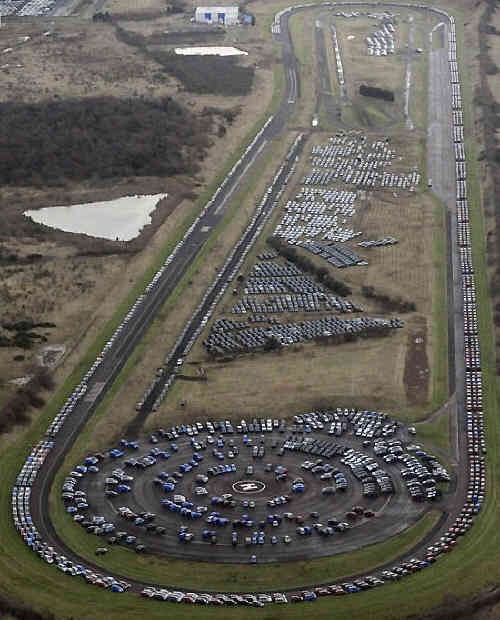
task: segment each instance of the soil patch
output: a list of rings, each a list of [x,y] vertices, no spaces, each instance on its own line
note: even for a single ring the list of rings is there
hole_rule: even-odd
[[[428,397],[429,375],[430,374],[426,349],[427,341],[427,329],[425,320],[423,319],[418,321],[417,326],[408,335],[408,343],[405,363],[404,380],[404,384],[407,398],[409,403],[413,405],[426,402]]]

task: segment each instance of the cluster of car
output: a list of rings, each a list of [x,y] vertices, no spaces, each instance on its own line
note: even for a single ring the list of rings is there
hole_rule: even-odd
[[[291,243],[297,243],[305,238],[310,240],[319,236],[328,240],[340,242],[345,242],[363,233],[356,232],[347,224],[348,218],[352,218],[357,213],[354,204],[356,193],[351,191],[322,187],[310,187],[306,185],[299,190],[295,197],[286,203],[281,217],[275,228],[274,234],[287,240]]]
[[[389,54],[394,54],[395,50],[395,28],[392,22],[388,21],[383,23],[381,29],[373,32],[366,38],[367,49],[370,56],[386,56]]]
[[[11,15],[24,16],[43,16],[50,13],[56,4],[56,0],[3,0],[0,4],[0,16],[7,16]]]
[[[6,16],[18,14],[16,13],[21,10],[26,3],[26,0],[3,0],[0,6],[0,16]]]
[[[397,239],[393,237],[387,237],[377,240],[368,240],[359,242],[358,245],[365,248],[380,247],[384,247],[394,245],[398,243]]]
[[[484,455],[486,448],[482,407],[482,378],[480,368],[480,354],[478,340],[477,312],[474,295],[468,295],[464,307],[465,341],[470,344],[469,350],[474,352],[475,365],[466,369],[466,421],[469,462],[469,489],[467,499],[462,510],[444,536],[428,548],[423,559],[413,558],[407,561],[402,561],[391,569],[382,572],[381,577],[369,576],[351,583],[335,584],[296,594],[289,598],[294,602],[305,600],[315,600],[317,596],[343,594],[356,592],[383,584],[385,579],[392,580],[421,570],[431,565],[443,553],[449,552],[456,546],[458,538],[466,533],[473,523],[473,516],[480,511],[484,500],[486,480],[486,469]],[[23,466],[12,492],[12,509],[15,525],[28,546],[49,564],[55,564],[63,572],[72,576],[82,576],[88,582],[118,592],[124,592],[130,585],[111,576],[104,576],[69,560],[42,540],[31,516],[30,505],[31,487],[39,469],[53,445],[53,441],[44,441],[34,447]],[[418,9],[431,11],[447,20],[449,24],[449,63],[453,90],[452,103],[454,127],[463,127],[463,120],[456,53],[456,35],[454,18],[444,11],[424,5],[413,5]],[[460,248],[460,261],[465,288],[474,289],[474,273],[470,243],[470,234],[462,235],[468,224],[468,209],[466,187],[464,183],[463,197],[457,199],[457,211],[462,237]],[[273,595],[205,595],[217,601],[212,604],[235,604],[262,605],[269,602],[286,602],[287,598],[281,593]],[[159,588],[145,588],[143,594],[152,598],[207,604],[212,601],[202,595],[177,592],[166,592]],[[456,139],[459,132],[455,134],[456,169],[465,158],[465,148],[462,141]],[[276,14],[274,24],[280,26],[280,20],[282,16],[295,10],[313,5],[306,4],[288,8]],[[87,378],[77,389],[79,399],[85,392]],[[343,3],[324,2],[325,6],[339,5]],[[60,425],[49,434],[55,437]],[[96,361],[97,367],[103,359],[100,355]],[[135,304],[143,303],[140,297]],[[89,377],[96,371],[91,369]],[[70,476],[77,481],[78,477]]]
[[[232,332],[223,332],[212,329],[203,344],[208,352],[215,354],[238,353],[264,349],[272,339],[282,346],[286,346],[312,340],[320,340],[329,339],[342,343],[346,337],[384,335],[395,329],[403,327],[404,323],[401,319],[395,317],[389,319],[366,317],[360,317],[349,319],[341,319],[332,315],[321,318],[295,323],[278,324],[267,327],[250,327]]]
[[[290,292],[303,294],[312,293],[320,293],[322,290],[312,279],[302,275],[303,276],[283,277],[257,277],[251,276],[246,282],[243,292],[246,295],[262,295],[267,294],[290,293]]]
[[[288,277],[276,277],[258,276],[256,277],[251,275],[245,284],[243,291],[245,295],[258,295],[284,293],[307,294],[319,294],[324,292],[324,289],[310,277],[303,275]]]
[[[343,491],[347,490],[348,484],[346,477],[342,472],[328,463],[324,463],[322,458],[315,461],[305,461],[301,464],[301,468],[308,471],[318,476],[321,481],[328,481],[329,485],[322,488],[321,491],[322,495],[334,495],[338,490]],[[327,451],[323,451],[323,454],[327,454]]]
[[[393,482],[390,476],[379,464],[375,459],[361,452],[351,448],[345,451],[339,462],[349,467],[354,477],[360,481],[362,485],[362,493],[364,497],[376,497],[380,494],[387,495],[394,493],[394,487]]]
[[[307,241],[297,244],[315,255],[325,260],[329,263],[338,268],[341,268],[358,265],[366,265],[368,264],[366,260],[358,255],[353,250],[348,247],[337,244],[313,240],[314,241]]]
[[[16,12],[16,15],[21,16],[41,16],[50,14],[56,3],[56,0],[29,0],[23,7]]]
[[[304,177],[302,187],[293,199],[289,200],[275,229],[274,234],[285,239],[290,243],[312,242],[319,239],[343,243],[363,234],[348,225],[348,220],[356,214],[355,204],[356,192],[325,187],[336,180],[355,186],[359,189],[381,187],[413,191],[420,181],[420,175],[416,169],[407,173],[391,172],[387,169],[396,157],[395,153],[384,140],[369,141],[366,136],[353,133],[339,133],[329,139],[327,143],[313,146],[311,152],[313,169]],[[363,263],[352,250],[331,251],[331,263],[340,266]]]
[[[338,436],[348,431],[352,431],[355,436],[365,439],[371,439],[375,437],[385,437],[393,435],[397,429],[398,422],[390,418],[387,413],[367,410],[359,410],[355,408],[339,408],[332,410],[324,410],[314,411],[294,416],[294,422],[293,433],[309,433],[313,430],[321,430],[329,424],[328,434]]]
[[[159,429],[148,438],[153,447],[151,451],[159,449],[157,445],[160,439],[172,441],[184,435],[190,437],[189,442],[170,443],[170,450],[181,453],[188,446],[195,451],[191,460],[180,464],[172,474],[163,471],[156,474],[153,484],[162,488],[168,496],[159,500],[163,508],[191,521],[203,519],[206,524],[200,533],[200,540],[218,545],[221,528],[232,524],[231,544],[236,547],[240,542],[246,545],[263,545],[268,541],[272,546],[279,543],[290,544],[293,538],[287,533],[280,535],[272,533],[266,537],[265,527],[278,528],[284,520],[295,522],[300,529],[295,532],[302,536],[310,535],[314,532],[321,536],[331,536],[337,532],[344,532],[349,529],[348,524],[334,517],[327,518],[327,524],[318,523],[319,512],[312,512],[313,522],[308,526],[303,515],[287,512],[283,514],[269,513],[260,521],[246,513],[231,521],[226,515],[205,506],[195,506],[187,497],[176,492],[176,484],[184,475],[193,471],[193,467],[186,469],[187,464],[194,465],[204,460],[199,451],[208,450],[211,444],[226,459],[239,450],[231,434],[240,433],[243,446],[248,448],[252,457],[264,447],[265,432],[285,432],[286,422],[270,419],[241,420],[235,427],[228,420],[200,422],[190,425],[179,425],[168,430]],[[83,524],[90,533],[109,536],[109,544],[118,543],[135,546],[135,551],[145,551],[145,546],[130,532],[117,532],[115,524],[109,523],[101,516],[86,517],[79,515],[74,519]],[[127,506],[119,506],[117,510],[118,515],[135,526],[143,526],[148,533],[165,533],[165,529],[152,524],[156,514],[148,512],[138,513]],[[139,442],[120,440],[120,448],[113,448],[105,455],[87,457],[85,466],[77,465],[74,471],[82,471],[91,463],[98,463],[102,457],[112,462],[121,457],[124,464],[131,459],[126,457],[126,450],[135,451],[140,449]],[[314,462],[304,462],[302,469],[310,471],[321,478],[338,480],[341,488],[347,488],[345,477],[328,463],[318,460]],[[254,511],[257,506],[254,500],[236,500],[232,494],[227,493],[220,496],[212,496],[210,502],[211,506],[229,509],[240,507]],[[295,426],[326,430],[324,423],[332,419],[330,414],[318,412],[309,412],[294,418]],[[294,478],[290,483],[290,495],[278,495],[265,502],[268,508],[282,507],[290,502],[294,494],[305,492],[306,484],[303,478]],[[264,467],[264,472],[273,474],[276,481],[285,481],[288,477],[288,469],[280,464],[267,463]],[[116,485],[120,481],[133,482],[126,478],[126,469],[115,467],[104,479],[104,484]],[[190,543],[198,536],[186,525],[180,525],[177,531],[177,539],[183,543]],[[199,472],[195,474],[195,483],[206,484],[210,479],[210,471],[217,466],[209,466],[205,473]],[[237,531],[240,527],[252,531],[240,539]],[[271,446],[275,451],[279,446],[278,439],[273,438]],[[107,547],[99,547],[95,552],[100,555],[107,552]],[[195,487],[195,495],[198,488],[207,496],[208,492],[205,487]],[[228,471],[234,472],[236,468],[232,462],[224,467],[234,466]],[[254,564],[258,559],[252,555],[249,561]],[[203,430],[209,431],[207,436],[199,436]],[[262,433],[255,438],[248,433]],[[325,449],[325,456],[334,454]],[[253,475],[253,466],[251,471],[246,471],[247,475]],[[274,453],[283,454],[285,450]]]
[[[343,300],[333,295],[328,295],[323,292],[311,292],[313,293],[295,294],[287,294],[256,300],[254,298],[245,296],[238,302],[232,306],[231,311],[233,314],[260,313],[272,313],[276,314],[287,313],[321,312],[333,310],[339,312],[353,312],[353,304]]]
[[[328,143],[312,146],[312,162],[313,170],[303,178],[303,182],[305,186],[327,185],[337,180],[354,185],[358,188],[374,188],[379,187],[409,190],[413,191],[420,181],[420,175],[416,169],[406,173],[393,173],[386,170],[397,156],[385,140],[375,140],[370,142],[366,136],[355,133],[340,133],[330,137]]]

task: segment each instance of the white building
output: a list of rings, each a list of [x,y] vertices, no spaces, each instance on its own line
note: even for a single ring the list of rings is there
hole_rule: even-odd
[[[195,22],[200,23],[218,24],[229,25],[234,25],[238,23],[238,6],[205,6],[201,7],[197,7],[195,11]]]

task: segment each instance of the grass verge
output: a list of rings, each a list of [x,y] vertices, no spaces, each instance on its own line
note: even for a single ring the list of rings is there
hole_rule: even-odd
[[[432,299],[432,349],[433,353],[432,368],[432,391],[430,405],[431,411],[436,409],[448,398],[448,315],[447,292],[447,264],[446,213],[444,205],[435,198],[434,256],[434,275]]]

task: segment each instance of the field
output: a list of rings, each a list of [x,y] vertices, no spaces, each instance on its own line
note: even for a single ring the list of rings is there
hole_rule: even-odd
[[[317,72],[316,53],[314,42],[314,18],[312,14],[305,13],[304,15],[294,16],[290,17],[290,32],[294,45],[294,50],[298,61],[299,71],[299,91],[302,93],[315,93],[318,70]],[[305,97],[301,96],[298,101],[294,113],[293,119],[298,126],[310,126],[313,114],[315,110],[316,102],[314,97]]]
[[[369,199],[362,226],[374,234],[391,234],[400,238],[400,246],[372,251],[367,272],[379,287],[416,298],[417,312],[409,316],[407,329],[383,341],[365,341],[333,347],[307,345],[301,350],[242,358],[230,363],[209,365],[197,348],[192,358],[208,370],[210,392],[198,383],[176,383],[164,408],[149,420],[149,426],[181,419],[178,401],[185,397],[188,406],[182,416],[214,415],[249,413],[256,402],[261,409],[273,402],[274,416],[315,406],[315,398],[329,396],[355,403],[380,398],[380,407],[392,407],[396,416],[412,420],[429,416],[444,398],[446,371],[442,345],[446,335],[435,326],[446,324],[442,300],[443,264],[442,207],[422,190],[403,205],[389,196]],[[480,147],[470,132],[467,143],[474,260],[477,275],[486,418],[488,422],[488,501],[470,534],[461,539],[458,549],[429,569],[406,580],[354,597],[318,600],[312,609],[318,618],[397,618],[421,615],[435,608],[446,617],[472,617],[471,603],[481,599],[481,591],[493,590],[498,584],[499,510],[497,503],[499,454],[498,450],[497,389],[491,307],[489,300],[480,181],[476,165]],[[81,582],[64,577],[44,565],[26,549],[7,518],[0,521],[0,567],[3,577],[0,592],[37,609],[54,612],[59,617],[108,618],[160,618],[171,612],[177,617],[230,618],[272,617],[303,618],[308,609],[301,605],[269,608],[265,613],[247,609],[197,609],[141,600],[136,597],[92,590]],[[235,225],[235,208],[224,223],[224,239],[215,239],[166,307],[160,318],[121,375],[113,391],[96,414],[96,424],[88,425],[66,462],[66,469],[90,446],[103,446],[120,435],[131,411],[136,393],[140,392],[162,352],[175,337],[175,332],[203,289],[214,263],[222,259],[244,218]],[[188,202],[175,227],[170,216],[153,240],[152,246],[137,256],[137,262],[126,265],[128,275],[115,283],[120,294],[104,296],[98,317],[85,329],[86,338],[58,370],[58,401],[77,379],[78,372],[63,381],[78,364],[83,350],[90,348],[87,361],[98,351],[105,319],[113,315],[118,300],[127,298],[126,291],[184,227],[195,208]],[[237,588],[231,580],[240,578],[251,587],[258,581],[246,571],[221,572],[188,564],[135,558],[113,552],[105,561],[111,567],[154,578],[177,569],[184,585],[200,586],[199,573],[207,583]],[[58,406],[53,399],[29,428],[15,431],[1,446],[2,484],[0,488],[0,509],[7,515],[10,503],[9,487],[28,448],[41,433]],[[329,559],[328,569],[340,576],[365,565],[373,566],[421,537],[436,517],[431,514],[399,539],[389,540],[383,546]],[[405,388],[402,367],[411,340],[404,337],[406,332],[420,335],[424,329],[427,357],[431,371],[425,403],[412,406]],[[459,23],[460,54],[467,71],[462,72],[466,105],[466,126],[473,127],[472,82],[476,66],[477,32],[470,3],[460,2],[452,4]],[[259,574],[259,587],[274,583],[292,584],[307,574],[313,580],[324,574],[325,566],[318,561],[292,567],[275,566]],[[418,429],[418,435],[443,452],[449,451],[446,415],[438,415]],[[90,546],[54,504],[52,515],[61,534],[90,558]],[[253,178],[240,208],[248,212],[266,179]],[[349,279],[358,292],[366,275],[361,271]],[[272,174],[274,159],[262,162],[261,173]],[[356,371],[357,386],[349,385],[351,370]],[[396,251],[406,246],[407,251],[395,262]],[[421,158],[421,153],[409,152],[406,156]],[[273,157],[279,157],[280,148],[274,148]],[[154,341],[155,353],[147,355]],[[255,12],[265,10],[257,3]],[[212,163],[214,170],[221,160]]]
[[[441,212],[425,190],[407,194],[401,200],[388,191],[375,191],[366,193],[353,227],[366,233],[363,238],[376,239],[391,235],[400,240],[396,246],[363,250],[370,265],[341,270],[329,269],[333,276],[348,284],[353,292],[350,298],[363,306],[366,312],[378,316],[385,313],[379,304],[362,296],[362,286],[369,285],[391,297],[399,296],[415,302],[417,311],[403,316],[407,327],[385,338],[367,339],[335,346],[306,344],[294,345],[278,352],[242,354],[233,361],[211,360],[200,343],[208,336],[210,324],[200,337],[185,365],[184,374],[197,376],[201,367],[206,372],[207,382],[177,381],[161,409],[149,419],[148,427],[160,426],[180,417],[179,402],[184,401],[182,416],[193,420],[199,417],[254,415],[269,408],[274,416],[285,416],[318,407],[339,406],[372,407],[389,411],[407,421],[427,416],[431,407],[437,408],[446,397],[445,370],[436,363],[443,354],[446,332],[431,330],[442,303],[442,247],[435,242],[443,236]],[[241,273],[247,276],[257,256],[266,249],[265,239],[271,235],[279,216],[276,212],[251,254]],[[408,155],[396,163],[401,170],[418,160],[417,152],[404,147],[403,134],[394,136],[393,147]],[[299,186],[302,176],[308,167],[307,145],[284,203]],[[229,313],[234,298],[231,287],[220,303],[220,311],[225,318],[236,318]],[[424,340],[424,367],[416,371],[415,339]],[[315,134],[311,144],[323,142],[328,134]],[[313,317],[288,315],[287,320],[301,320]]]
[[[368,126],[379,126],[390,125],[400,122],[403,105],[403,96],[406,55],[405,45],[407,41],[408,24],[402,15],[395,20],[396,35],[395,40],[396,54],[383,57],[368,56],[365,38],[375,29],[379,29],[379,23],[369,19],[348,19],[340,18],[336,20],[349,102],[343,109],[343,120],[348,123],[353,121]],[[362,84],[387,89],[395,94],[395,102],[390,104],[371,98],[362,97],[359,93],[359,88]]]
[[[13,47],[9,57],[9,67],[0,72],[1,101],[6,103],[18,101],[33,105],[61,100],[88,101],[90,97],[114,97],[117,101],[144,97],[154,99],[171,96],[201,119],[204,107],[218,111],[207,126],[211,146],[196,176],[132,176],[102,180],[95,174],[88,180],[44,185],[44,179],[30,186],[26,178],[21,186],[3,186],[0,191],[3,231],[0,247],[2,283],[0,294],[0,308],[5,320],[24,318],[56,325],[42,334],[47,339],[44,345],[61,345],[66,354],[57,362],[61,365],[56,375],[57,385],[72,368],[109,318],[118,300],[124,300],[131,284],[143,280],[144,272],[168,241],[174,239],[201,206],[205,190],[220,174],[221,158],[213,153],[224,153],[223,160],[230,159],[270,102],[273,94],[274,70],[272,47],[257,38],[248,43],[252,60],[262,60],[263,65],[255,78],[251,94],[238,97],[224,97],[213,95],[193,96],[186,92],[180,92],[175,79],[166,77],[161,66],[138,49],[119,40],[112,26],[73,18],[60,21],[49,31],[44,23],[17,24],[2,29],[0,36],[3,48]],[[21,214],[27,208],[111,199],[126,194],[159,192],[168,191],[170,204],[154,212],[152,225],[127,246],[67,233],[41,231]],[[40,346],[30,349],[0,348],[0,402],[6,402],[15,389],[8,381],[31,374]],[[221,115],[228,111],[237,115],[237,122],[227,123]],[[161,27],[169,23],[162,17]]]

